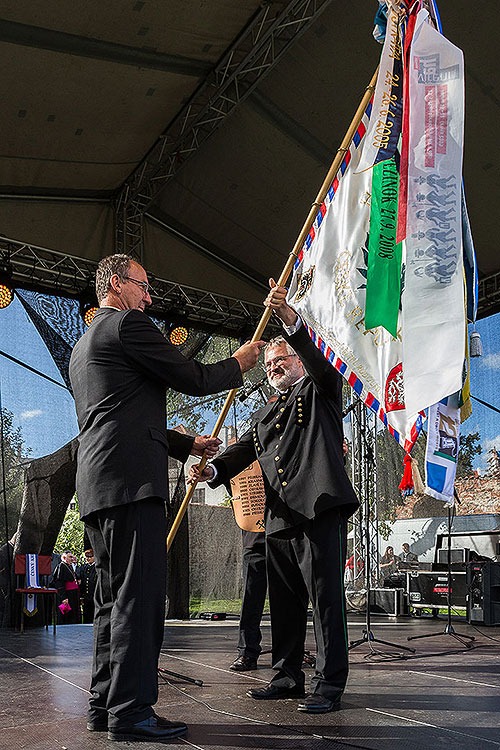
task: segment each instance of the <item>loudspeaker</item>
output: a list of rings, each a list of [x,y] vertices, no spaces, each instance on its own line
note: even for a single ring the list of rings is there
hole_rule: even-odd
[[[403,589],[378,588],[370,590],[370,612],[376,614],[395,616],[408,614],[407,601]]]
[[[409,602],[423,606],[427,605],[441,608],[447,606],[448,584],[448,576],[446,571],[437,572],[434,571],[430,572],[421,572],[417,574],[408,574],[408,590]],[[467,589],[465,572],[453,571],[451,577],[451,597],[452,607],[465,607]]]
[[[470,550],[466,548],[450,548],[450,562],[453,564],[464,563],[468,562]],[[437,549],[437,563],[442,566],[447,565],[448,561],[448,547],[444,548]]]
[[[467,603],[467,619],[469,623],[481,623],[488,626],[500,624],[500,563],[491,561],[470,563],[467,567],[467,584],[468,588]]]

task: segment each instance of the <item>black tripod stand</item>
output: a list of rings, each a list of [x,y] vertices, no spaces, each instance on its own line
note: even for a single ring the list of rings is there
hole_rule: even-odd
[[[456,633],[453,627],[451,619],[452,599],[452,584],[451,561],[451,537],[452,517],[450,505],[448,508],[448,520],[447,537],[448,541],[447,558],[447,623],[443,631],[433,633],[407,637],[408,641],[445,635],[449,635],[466,648],[470,648],[475,638],[469,635]],[[455,488],[454,493],[457,502],[460,502]]]
[[[355,416],[358,426],[358,447],[360,463],[364,457],[364,486],[360,480],[360,494],[364,495],[362,506],[361,529],[364,523],[365,548],[364,563],[366,586],[366,615],[365,626],[361,638],[350,642],[349,651],[365,643],[369,644],[371,653],[382,655],[387,652],[379,651],[373,647],[373,643],[381,644],[411,653],[415,653],[415,649],[376,638],[371,628],[370,606],[371,592],[371,570],[370,547],[371,543],[370,526],[371,513],[370,502],[370,481],[372,474],[375,470],[375,459],[372,447],[366,435],[366,414],[364,404],[358,399],[355,410]]]

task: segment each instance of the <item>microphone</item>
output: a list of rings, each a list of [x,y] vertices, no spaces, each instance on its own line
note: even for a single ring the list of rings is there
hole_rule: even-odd
[[[351,403],[342,413],[342,419],[344,419],[350,412],[354,410],[354,409],[360,402],[360,400],[356,400]]]
[[[245,389],[238,397],[240,402],[244,401],[253,393],[257,390],[263,385],[267,382],[267,375],[266,375],[256,383]]]

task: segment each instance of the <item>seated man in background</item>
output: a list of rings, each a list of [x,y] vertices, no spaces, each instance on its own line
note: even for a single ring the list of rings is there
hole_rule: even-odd
[[[402,551],[399,557],[399,562],[398,566],[399,570],[405,570],[414,569],[418,568],[418,556],[410,551],[409,543],[402,543]]]

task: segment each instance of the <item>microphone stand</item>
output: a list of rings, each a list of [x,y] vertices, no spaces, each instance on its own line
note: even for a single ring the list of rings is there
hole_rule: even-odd
[[[475,637],[465,634],[458,634],[453,627],[451,618],[452,600],[452,584],[451,561],[451,535],[452,519],[450,505],[447,509],[448,518],[447,531],[448,546],[447,553],[447,623],[443,631],[433,633],[407,637],[408,641],[412,640],[448,635],[452,637],[467,649],[471,648],[473,642]],[[456,488],[454,488],[454,496],[458,504],[460,502]]]
[[[345,412],[354,411],[358,426],[358,449],[361,458],[364,452],[366,458],[365,471],[365,485],[363,495],[362,512],[363,516],[365,539],[365,552],[364,561],[366,588],[366,612],[365,627],[360,638],[350,642],[348,649],[350,651],[367,642],[373,655],[383,655],[387,653],[374,648],[373,643],[381,644],[411,653],[415,653],[415,649],[376,638],[371,628],[371,619],[370,606],[371,592],[370,519],[371,514],[370,499],[370,475],[375,469],[375,458],[373,449],[366,435],[366,413],[362,410],[367,407],[358,398]],[[404,654],[400,654],[402,658],[407,658]]]

